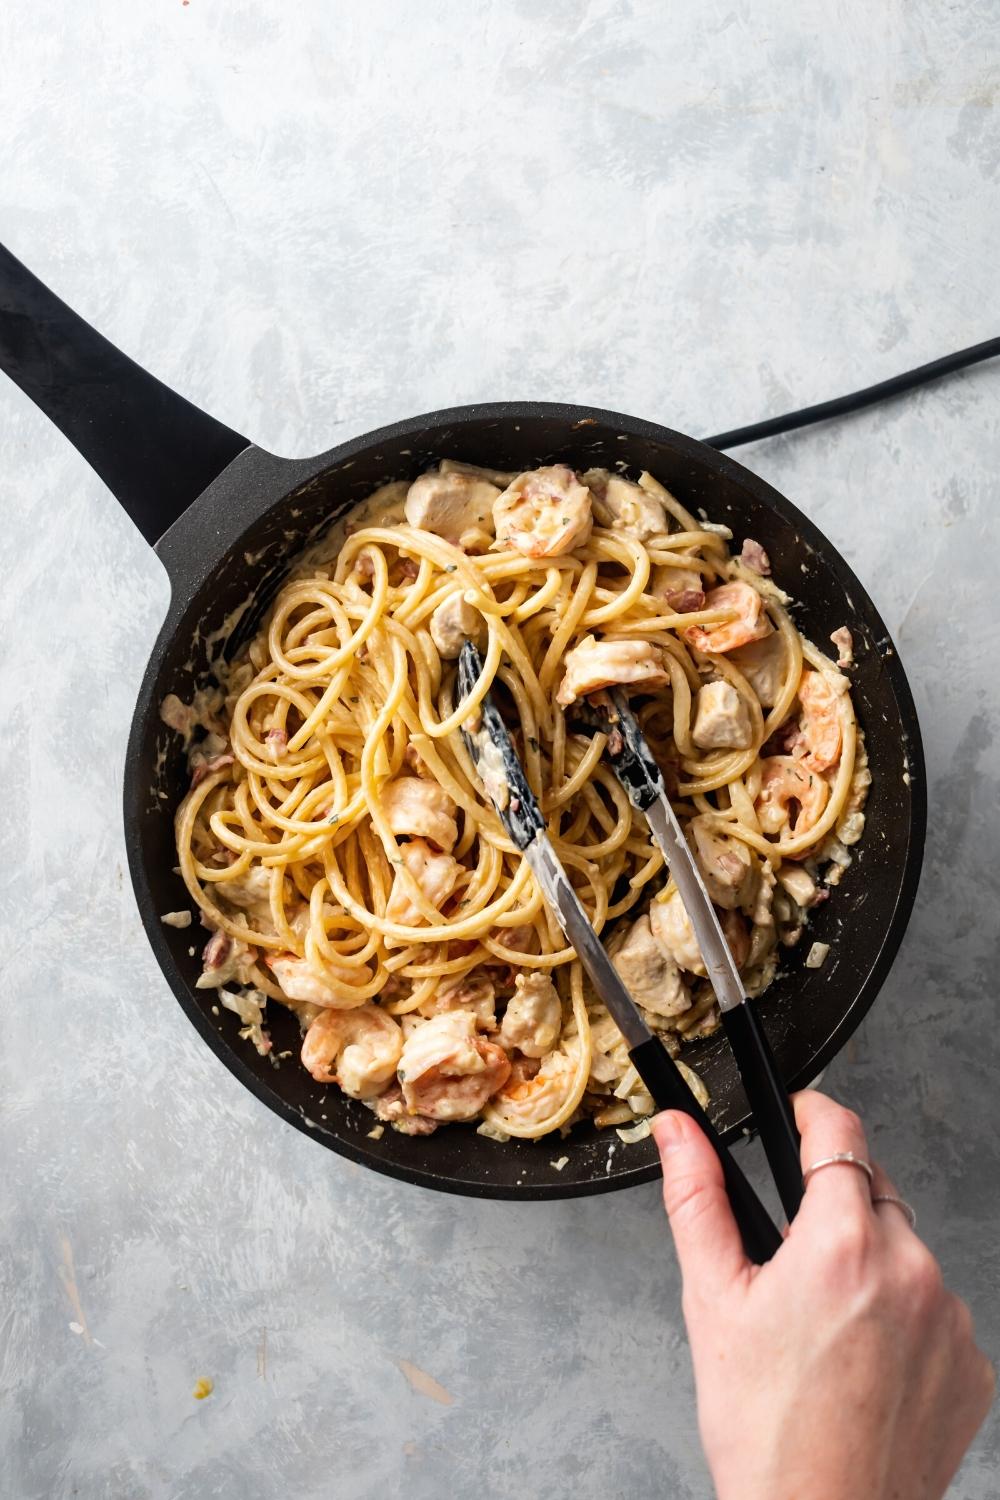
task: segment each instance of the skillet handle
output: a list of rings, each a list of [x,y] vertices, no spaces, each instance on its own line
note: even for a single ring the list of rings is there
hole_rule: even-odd
[[[103,479],[144,536],[152,545],[249,443],[153,377],[116,348],[54,294],[0,244],[0,367],[50,418]]]

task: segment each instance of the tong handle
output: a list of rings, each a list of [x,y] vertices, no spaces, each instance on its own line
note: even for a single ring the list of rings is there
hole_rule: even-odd
[[[758,1264],[767,1262],[782,1244],[782,1237],[754,1190],[691,1091],[658,1038],[653,1036],[630,1050],[629,1057],[659,1109],[679,1109],[696,1121],[709,1139],[721,1163],[727,1192],[748,1258]]]
[[[781,1202],[790,1223],[801,1204],[803,1193],[800,1140],[790,1100],[762,1025],[751,1001],[747,999],[741,1004],[722,1012],[722,1022],[734,1056]]]

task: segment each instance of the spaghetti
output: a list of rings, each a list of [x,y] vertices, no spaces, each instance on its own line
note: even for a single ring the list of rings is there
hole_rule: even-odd
[[[162,717],[191,738],[192,785],[175,818],[180,872],[210,931],[201,981],[244,1018],[247,1036],[267,1051],[264,1008],[269,999],[294,1008],[304,1028],[303,1062],[320,1082],[336,1083],[398,1129],[422,1134],[449,1120],[478,1119],[488,1135],[538,1137],[590,1116],[600,1125],[640,1121],[653,1109],[612,1020],[595,996],[483,791],[458,731],[489,690],[508,721],[556,850],[632,993],[669,1049],[715,1029],[719,1014],[685,914],[648,829],[601,758],[606,738],[573,732],[573,702],[612,683],[625,683],[689,835],[750,994],[760,993],[774,975],[780,942],[792,943],[849,860],[848,846],[861,836],[868,773],[845,674],[798,634],[756,542],[731,557],[727,530],[698,519],[647,473],[636,484],[601,469],[579,476],[558,465],[517,476],[446,463],[413,483],[387,484],[296,566],[251,644],[190,709],[168,698]],[[455,700],[455,657],[467,636],[482,646],[483,673],[465,702]]]

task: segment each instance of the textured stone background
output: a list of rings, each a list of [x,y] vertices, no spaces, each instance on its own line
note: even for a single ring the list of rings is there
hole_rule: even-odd
[[[703,433],[848,389],[997,332],[997,14],[994,2],[826,0],[596,0],[474,4],[457,0],[211,4],[206,0],[10,0],[0,11],[0,236],[109,336],[189,396],[274,451],[303,455],[394,417],[454,402],[521,396],[600,403]],[[344,1164],[266,1114],[195,1039],[148,953],[124,870],[119,791],[130,707],[168,595],[162,569],[94,476],[13,386],[0,384],[3,823],[0,1049],[0,1492],[20,1500],[266,1500],[335,1497],[705,1497],[672,1253],[654,1189],[554,1206],[466,1202],[411,1190]],[[997,940],[997,368],[984,367],[901,404],[741,455],[817,519],[872,589],[905,658],[925,727],[933,818],[921,897],[904,949],[873,1016],[827,1083],[866,1115],[878,1151],[919,1206],[924,1232],[976,1312],[984,1345],[998,1353]],[[997,1495],[997,1419],[982,1433],[953,1490],[965,1500]],[[216,1381],[210,1401],[191,1399],[201,1375]]]

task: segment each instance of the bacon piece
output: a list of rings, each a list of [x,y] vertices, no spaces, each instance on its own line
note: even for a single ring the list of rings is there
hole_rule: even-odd
[[[403,1134],[424,1136],[432,1134],[437,1128],[437,1121],[419,1114],[409,1114],[404,1103],[401,1085],[396,1083],[369,1104],[378,1119],[390,1123],[394,1129]]]
[[[739,559],[747,568],[761,576],[767,577],[771,575],[771,565],[768,555],[758,542],[750,538],[745,538]]]
[[[232,947],[232,940],[223,930],[218,930],[213,935],[205,947],[202,955],[204,972],[210,972],[220,969],[225,963],[230,954]]]
[[[191,788],[195,788],[208,776],[225,767],[234,763],[234,756],[230,753],[223,753],[204,760],[199,759],[196,755],[192,757],[192,767]]]

